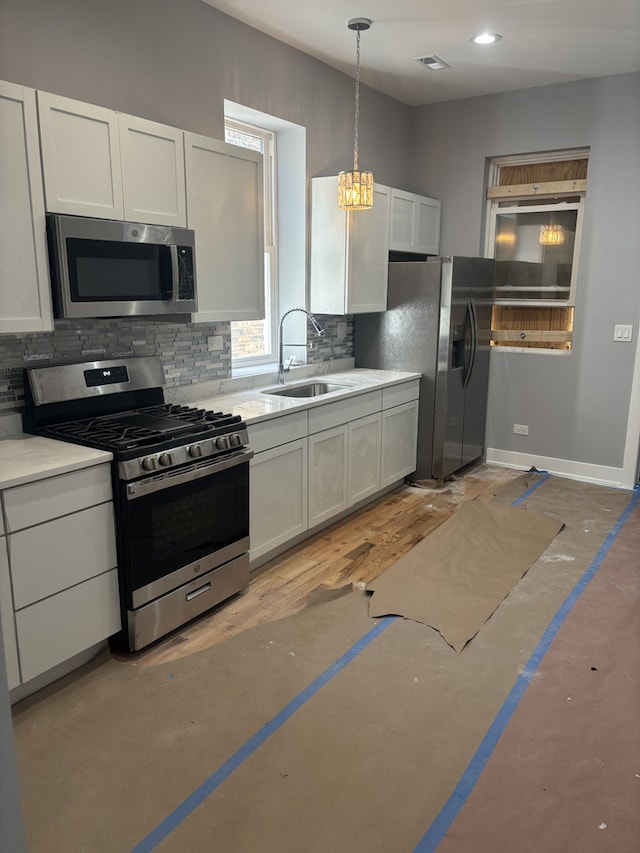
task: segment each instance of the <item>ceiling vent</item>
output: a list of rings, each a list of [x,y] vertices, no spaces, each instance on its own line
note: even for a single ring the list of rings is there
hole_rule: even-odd
[[[419,57],[414,60],[431,70],[442,70],[452,67],[444,61],[435,55]]]

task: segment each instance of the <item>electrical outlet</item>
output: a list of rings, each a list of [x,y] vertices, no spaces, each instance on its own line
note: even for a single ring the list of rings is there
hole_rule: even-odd
[[[513,429],[514,434],[523,435],[528,435],[529,431],[528,425],[514,424]]]
[[[221,335],[208,336],[208,350],[211,352],[215,351],[219,351],[223,349],[223,336]]]
[[[346,338],[347,332],[347,324],[343,321],[339,321],[337,325],[337,340],[342,341]]]

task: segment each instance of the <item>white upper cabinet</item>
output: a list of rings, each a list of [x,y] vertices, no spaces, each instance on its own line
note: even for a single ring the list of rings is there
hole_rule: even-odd
[[[123,197],[120,148],[117,113],[100,107],[39,91],[38,102],[43,170],[47,211],[54,212],[115,219],[123,219]]]
[[[119,114],[119,126],[125,220],[145,223],[186,226],[184,150],[184,131],[132,116]]]
[[[264,283],[263,159],[260,153],[188,132],[185,136],[185,152],[187,195],[187,224],[196,234],[196,269],[198,285],[198,313],[193,316],[194,322],[236,321],[261,319],[265,318]]]
[[[318,313],[335,314],[352,314],[387,310],[387,273],[389,244],[390,188],[378,184],[374,185],[374,204],[372,210],[347,212],[337,207],[337,176],[311,179],[310,310]]]
[[[43,169],[47,211],[109,219],[124,219],[152,224],[164,224],[182,226],[186,225],[183,135],[180,130],[97,106],[38,91],[38,103]]]
[[[439,253],[441,202],[435,199],[396,189],[391,189],[390,236],[389,250],[435,255]]]
[[[49,285],[45,231],[45,214],[39,152],[35,90],[0,80],[0,333],[44,332],[54,329]]]

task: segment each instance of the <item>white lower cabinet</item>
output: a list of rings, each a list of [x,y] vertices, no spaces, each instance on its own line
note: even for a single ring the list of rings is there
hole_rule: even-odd
[[[306,531],[308,525],[307,412],[303,410],[248,426],[250,445],[255,454],[250,463],[250,558],[252,562]]]
[[[25,683],[105,640],[121,628],[114,511],[112,499],[110,464],[103,464],[6,489],[2,494],[8,548],[4,550],[4,537],[0,542],[0,595],[7,666],[11,688]]]
[[[105,639],[120,628],[117,569],[109,571],[23,609],[15,613],[22,681],[26,682]]]
[[[20,682],[20,677],[15,629],[15,622],[12,601],[11,583],[6,545],[6,537],[0,535],[0,617],[2,624],[2,633],[8,682],[9,689],[16,687]]]
[[[418,401],[414,400],[383,411],[382,418],[381,488],[390,485],[415,471],[416,463],[418,408]]]
[[[348,468],[348,503],[350,507],[380,490],[381,448],[381,413],[376,413],[369,416],[350,423],[348,443],[349,447]]]
[[[250,463],[250,559],[254,560],[304,532],[308,528],[307,515],[307,438],[294,441],[257,453]]]
[[[348,444],[348,424],[344,425],[309,436],[309,527],[317,525],[345,510],[348,506],[347,478]]]
[[[419,379],[313,406],[308,410],[274,417],[268,420],[249,425],[249,443],[255,455],[251,462],[250,489],[250,558],[255,567],[297,539],[302,539],[327,523],[400,481],[415,470]]]

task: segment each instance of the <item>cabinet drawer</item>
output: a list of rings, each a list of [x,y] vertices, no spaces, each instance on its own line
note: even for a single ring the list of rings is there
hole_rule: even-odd
[[[365,417],[381,410],[382,402],[382,391],[376,391],[349,398],[343,399],[314,408],[309,411],[309,435],[344,424],[350,421]]]
[[[102,464],[7,489],[4,493],[5,507],[7,523],[7,532],[15,531],[105,502],[112,500],[110,464]]]
[[[417,379],[382,389],[382,410],[394,407],[419,398],[419,380]]]
[[[301,411],[249,425],[248,430],[250,447],[256,453],[262,452],[269,449],[307,436],[307,411]]]
[[[16,613],[17,635],[22,681],[26,682],[79,653],[100,642],[120,630],[121,625],[118,590],[117,570],[113,570],[28,607]]]
[[[117,565],[113,504],[106,503],[9,535],[9,544],[15,608],[19,609],[111,569]]]

